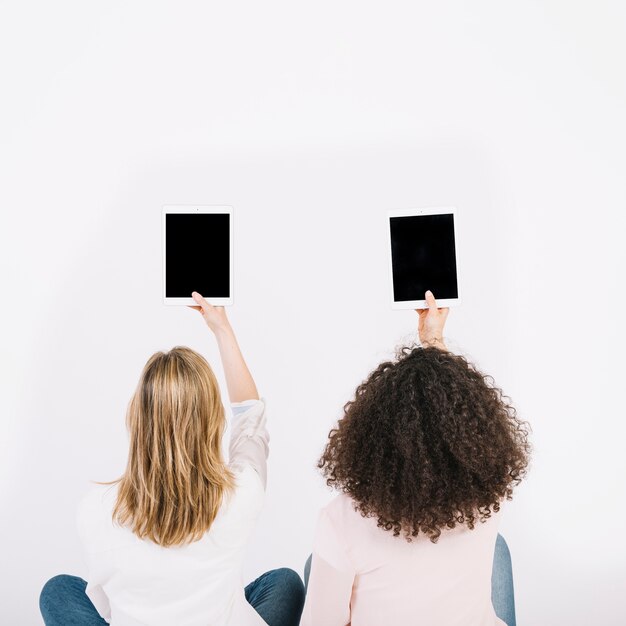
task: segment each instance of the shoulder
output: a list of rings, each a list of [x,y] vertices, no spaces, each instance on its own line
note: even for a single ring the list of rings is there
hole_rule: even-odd
[[[348,542],[354,537],[354,533],[358,530],[365,520],[356,509],[355,503],[350,497],[345,494],[340,494],[335,497],[325,506],[320,511],[317,526],[317,532],[318,536],[333,536],[340,540]]]
[[[95,510],[98,511],[106,508],[113,507],[117,497],[117,483],[113,484],[94,484],[89,485],[79,501],[78,508],[79,515],[87,514]]]
[[[350,496],[342,493],[333,498],[328,504],[321,509],[320,516],[325,518],[334,525],[339,528],[348,525],[352,525],[362,518],[361,514],[356,509],[356,504]]]
[[[117,484],[91,484],[83,495],[78,504],[76,514],[76,521],[81,538],[85,541],[91,537],[101,533],[104,528],[109,528],[112,524],[112,513],[117,497]]]
[[[376,515],[364,515],[357,509],[358,505],[349,495],[340,494],[328,503],[320,512],[317,528],[317,537],[325,541],[331,538],[338,543],[343,544],[348,552],[358,553],[363,548],[380,542],[385,537],[394,537],[391,533],[383,532],[378,526],[378,519]]]

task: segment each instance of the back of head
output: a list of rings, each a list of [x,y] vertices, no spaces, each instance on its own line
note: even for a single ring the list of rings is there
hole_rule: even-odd
[[[463,357],[439,348],[402,348],[397,360],[381,363],[356,390],[355,398],[344,406],[344,416],[333,431],[319,463],[328,484],[347,493],[363,515],[377,517],[379,526],[398,535],[403,532],[408,539],[422,532],[436,542],[443,528],[453,528],[458,524],[466,524],[470,529],[499,509],[500,501],[511,498],[512,489],[525,475],[530,450],[527,425],[518,419],[514,409],[489,377],[481,373]]]
[[[130,437],[130,444],[127,468],[119,483],[114,518],[121,524],[130,526],[136,535],[164,546],[178,545],[199,539],[211,525],[221,505],[224,495],[233,486],[233,477],[222,459],[221,440],[225,425],[225,414],[215,376],[205,358],[189,348],[176,347],[166,353],[156,352],[146,363],[136,390],[128,406],[127,421]]]

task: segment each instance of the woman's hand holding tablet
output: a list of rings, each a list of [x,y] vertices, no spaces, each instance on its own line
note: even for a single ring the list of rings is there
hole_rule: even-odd
[[[252,399],[259,399],[258,392],[254,381],[249,371],[223,306],[213,306],[195,290],[192,294],[193,301],[197,304],[189,306],[200,312],[204,320],[214,334],[216,339],[221,358],[229,394],[230,402],[241,402]]]
[[[224,306],[213,306],[204,299],[202,295],[195,291],[191,295],[197,305],[187,305],[191,308],[200,312],[208,327],[215,333],[228,329],[230,325],[226,313]]]
[[[443,329],[449,313],[449,307],[444,307],[438,308],[433,294],[430,290],[425,293],[425,298],[428,308],[424,308],[416,309],[419,317],[418,326],[418,331],[420,342],[425,347],[431,346],[443,349],[447,349],[443,339]]]

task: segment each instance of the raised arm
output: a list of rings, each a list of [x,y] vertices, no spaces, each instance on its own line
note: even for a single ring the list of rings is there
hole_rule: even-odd
[[[229,450],[229,462],[230,466],[250,466],[258,474],[263,490],[267,482],[267,464],[269,437],[266,426],[264,403],[259,401],[258,391],[240,350],[233,330],[228,321],[224,307],[211,306],[198,292],[193,292],[192,296],[197,305],[192,307],[200,312],[208,326],[215,334],[219,349],[233,411],[233,417]],[[245,401],[256,400],[250,403]]]
[[[416,309],[419,317],[418,326],[418,333],[421,344],[425,347],[436,347],[447,351],[447,348],[444,342],[443,331],[444,327],[449,311],[449,307],[438,308],[433,294],[430,290],[425,293],[425,298],[428,308],[422,309]]]
[[[226,380],[229,396],[231,403],[235,403],[253,399],[259,399],[257,388],[246,364],[238,344],[233,330],[227,318],[224,307],[210,305],[198,292],[193,291],[192,296],[197,305],[189,307],[200,312],[206,323],[213,332],[217,341]]]

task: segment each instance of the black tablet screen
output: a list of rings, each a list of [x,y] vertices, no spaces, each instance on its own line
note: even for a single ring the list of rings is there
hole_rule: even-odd
[[[426,291],[431,289],[436,299],[458,298],[458,293],[455,251],[454,218],[453,214],[390,217],[390,225],[393,279],[394,301],[424,300]]]
[[[165,297],[191,297],[192,291],[197,291],[206,298],[221,298],[230,297],[230,214],[174,213],[165,215]]]

